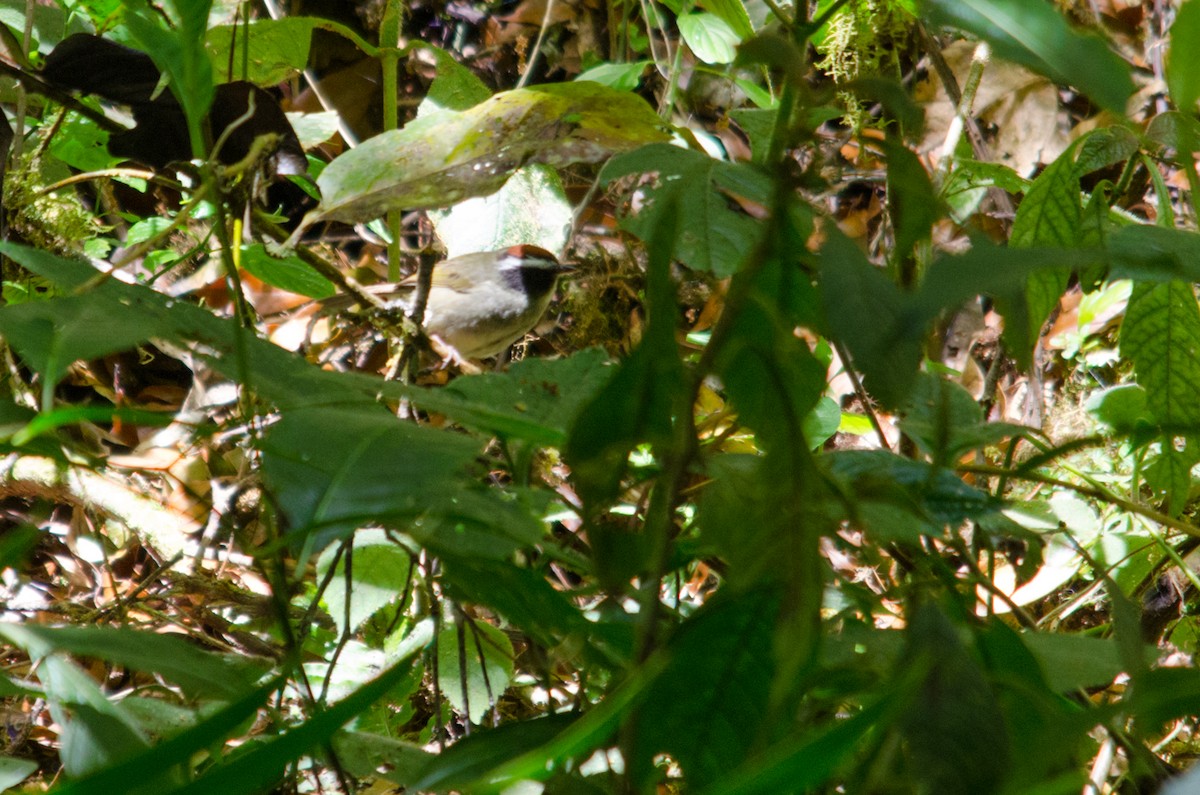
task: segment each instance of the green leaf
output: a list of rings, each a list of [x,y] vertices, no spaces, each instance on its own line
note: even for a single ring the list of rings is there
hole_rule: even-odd
[[[102,129],[92,120],[73,112],[66,115],[56,134],[49,139],[49,151],[55,157],[74,168],[84,171],[93,171],[112,168],[123,160],[113,156],[107,151],[108,131]]]
[[[1010,743],[996,698],[980,668],[964,646],[956,629],[935,606],[927,604],[917,609],[908,630],[908,647],[899,665],[905,668],[924,671],[924,678],[920,690],[910,703],[901,721],[902,732],[908,741],[914,773],[932,793],[996,793],[1010,772]]]
[[[579,162],[600,162],[614,153],[668,138],[658,117],[642,98],[586,81],[534,87],[502,92],[460,113],[445,111],[422,116],[402,129],[379,134],[335,159],[318,177],[323,202],[305,221],[340,220],[352,223],[374,219],[395,208],[420,209],[449,206],[471,196],[487,195],[498,189],[518,167],[534,162],[560,167]]]
[[[508,561],[490,561],[456,556],[445,561],[444,581],[455,597],[465,602],[489,607],[542,643],[553,646],[570,636],[585,637],[594,626],[575,608],[566,595],[551,586],[543,577],[527,569],[519,568]]]
[[[25,649],[35,658],[58,652],[93,657],[144,671],[157,673],[179,685],[192,695],[233,699],[242,696],[252,685],[257,671],[245,661],[200,650],[182,638],[125,628],[0,624],[0,636]]]
[[[127,715],[106,697],[88,674],[60,654],[49,654],[41,659],[38,672],[53,719],[59,724],[60,757],[65,772],[72,777],[86,775],[122,759],[131,757],[148,747],[147,741]]]
[[[831,475],[841,480],[844,493],[868,495],[880,492],[880,485],[885,486],[884,494],[894,493],[893,488],[906,495],[906,501],[934,527],[956,526],[967,519],[981,520],[998,513],[1003,507],[1003,502],[967,484],[948,470],[933,467],[928,463],[904,458],[885,451],[864,451],[846,450],[821,456],[819,460]]]
[[[741,38],[724,19],[714,14],[699,12],[680,15],[676,20],[682,37],[697,58],[706,63],[713,64],[727,64],[732,62],[736,55],[736,47]]]
[[[330,570],[331,561],[338,557],[338,563],[324,595],[324,600],[340,635],[354,632],[371,616],[400,597],[410,586],[412,555],[402,546],[389,539],[383,531],[374,529],[356,532],[353,542],[352,578],[348,585],[346,579],[346,556],[337,556],[337,548],[332,546],[326,549],[317,561],[317,579],[322,582]],[[347,625],[347,599],[349,599],[349,621]]]
[[[425,751],[419,746],[402,740],[361,731],[341,731],[334,737],[333,746],[341,762],[351,774],[364,778],[379,776],[401,786],[408,786],[417,779],[418,773],[438,757]],[[449,747],[448,752],[460,746],[461,742]],[[381,768],[387,772],[378,773]]]
[[[1026,632],[1021,637],[1039,663],[1050,687],[1058,692],[1067,693],[1081,689],[1107,686],[1123,669],[1120,653],[1115,642],[1107,639],[1060,633]]]
[[[96,358],[133,347],[153,337],[169,336],[170,325],[152,314],[139,310],[137,303],[125,295],[112,301],[99,300],[91,296],[67,296],[48,300],[0,307],[0,331],[31,367],[38,371],[49,384],[56,384],[76,360]]]
[[[1166,66],[1166,79],[1171,98],[1178,110],[1189,113],[1196,111],[1195,104],[1200,95],[1200,75],[1192,58],[1200,48],[1200,5],[1194,2],[1184,2],[1179,6],[1170,29],[1170,45]]]
[[[507,724],[485,732],[478,732],[464,738],[430,760],[427,766],[410,786],[413,791],[468,791],[463,786],[486,777],[488,773],[509,761],[546,745],[578,719],[578,714],[565,713]]]
[[[1083,137],[1076,159],[1075,166],[1077,175],[1082,176],[1125,161],[1136,154],[1139,148],[1139,140],[1128,128],[1121,126],[1113,126],[1095,130]]]
[[[331,738],[340,728],[381,699],[409,673],[409,663],[398,663],[347,697],[278,737],[265,741],[246,753],[226,763],[215,766],[189,785],[176,790],[176,795],[204,795],[217,792],[234,795],[262,792],[279,779],[288,764]]]
[[[439,238],[445,242],[448,258],[475,252],[497,250],[520,244],[533,244],[554,252],[562,251],[567,243],[567,235],[573,220],[573,208],[568,200],[557,172],[549,166],[534,164],[516,171],[499,190],[488,196],[471,198],[456,204],[447,211],[430,212],[430,216]]]
[[[657,184],[639,189],[646,199],[637,212],[624,214],[621,224],[643,240],[648,240],[664,223],[668,213],[677,214],[679,231],[672,254],[689,267],[723,277],[733,274],[763,232],[763,224],[731,204],[731,197],[740,197],[757,204],[765,204],[769,198],[770,182],[762,173],[748,166],[719,161],[701,153],[665,144],[652,144],[627,154],[615,157],[605,165],[599,177],[603,185],[633,174],[655,175]]]
[[[507,439],[519,439],[546,446],[561,447],[565,444],[569,430],[583,407],[593,399],[610,379],[617,367],[608,365],[608,355],[601,348],[589,348],[562,359],[528,358],[512,364],[506,372],[460,377],[444,387],[433,389],[412,389],[407,393],[420,408],[446,414],[454,420],[475,429]]]
[[[988,188],[996,187],[1013,194],[1022,194],[1028,189],[1030,182],[1019,175],[1015,170],[1002,164],[988,163],[956,158],[950,177],[942,184],[941,196],[949,207],[951,216],[956,222],[963,223],[978,205]]]
[[[283,407],[302,405],[375,405],[381,392],[389,391],[380,379],[357,374],[327,372],[241,328],[233,319],[219,318],[203,308],[161,294],[142,286],[124,284],[115,278],[97,281],[98,272],[87,264],[15,244],[0,242],[0,251],[29,270],[72,292],[90,284],[85,294],[0,307],[0,331],[31,367],[46,375],[50,387],[74,360],[93,358],[128,349],[153,338],[182,343],[200,342],[199,359],[246,389]]]
[[[723,20],[739,39],[744,40],[753,35],[754,29],[747,11],[746,7],[741,0],[703,0],[698,4]]]
[[[33,525],[25,524],[17,524],[9,529],[0,539],[0,569],[9,568],[22,571],[27,559],[41,541],[43,537],[42,531]],[[0,678],[0,687],[5,683]]]
[[[283,682],[277,678],[216,712],[190,728],[124,761],[78,779],[70,781],[54,790],[57,795],[91,795],[95,793],[121,791],[131,794],[140,793],[149,794],[163,792],[165,782],[157,779],[162,771],[185,762],[198,752],[213,747],[246,721],[250,719]]]
[[[819,287],[827,325],[834,339],[844,344],[851,354],[853,365],[862,375],[865,388],[886,406],[896,407],[905,401],[916,376],[921,357],[925,324],[914,314],[906,297],[879,269],[872,265],[854,243],[836,231],[831,230],[821,250],[821,278]]]
[[[502,792],[519,781],[530,779],[544,779],[571,760],[579,760],[610,739],[622,720],[644,695],[649,684],[655,680],[665,664],[665,655],[655,655],[631,672],[601,703],[541,744],[523,753],[517,753],[495,766],[490,766],[473,779],[455,787],[460,791],[481,794]],[[412,785],[415,790],[427,789],[432,783],[428,775]]]
[[[151,57],[162,73],[169,78],[170,87],[184,111],[191,129],[198,130],[211,105],[215,92],[212,64],[203,44],[208,25],[208,18],[211,0],[193,0],[171,4],[174,26],[169,26],[160,13],[151,9],[145,0],[132,0],[126,4],[125,24],[141,49]]]
[[[793,266],[787,251],[783,253],[784,259],[770,257],[757,272],[749,299],[732,326],[726,343],[714,363],[742,422],[754,429],[760,446],[766,451],[783,451],[788,456],[813,447],[813,441],[805,436],[806,423],[826,387],[827,362],[819,362],[809,349],[795,334],[794,304],[814,302],[809,277]],[[747,278],[747,274],[737,274],[736,280]]]
[[[1166,111],[1153,117],[1146,129],[1145,138],[1149,142],[1158,146],[1152,147],[1162,154],[1171,157],[1174,162],[1179,162],[1180,153],[1189,151],[1190,145],[1200,137],[1200,123],[1193,114],[1187,114],[1176,111]]]
[[[1083,210],[1078,237],[1079,245],[1083,247],[1105,249],[1108,245],[1108,239],[1115,226],[1110,218],[1112,203],[1112,185],[1107,181],[1103,181],[1096,186]],[[1079,281],[1082,290],[1089,295],[1093,294],[1105,284],[1109,270],[1108,263],[1099,263],[1079,269]],[[1121,280],[1119,283],[1129,284]]]
[[[642,705],[634,744],[639,756],[627,761],[638,781],[652,769],[655,755],[666,752],[681,765],[690,787],[700,787],[717,780],[747,756],[757,738],[769,699],[774,669],[771,632],[779,610],[779,599],[768,590],[714,598],[681,626],[669,645],[671,661],[650,688]]]
[[[1162,450],[1147,460],[1143,470],[1146,485],[1155,492],[1166,496],[1167,513],[1172,516],[1179,516],[1190,501],[1192,481],[1191,471],[1200,460],[1200,453],[1196,439],[1189,439],[1183,449],[1177,449],[1174,437],[1164,436]]]
[[[514,670],[514,652],[512,644],[504,632],[482,621],[463,621],[459,626],[445,629],[438,637],[438,684],[442,692],[459,711],[467,714],[471,723],[479,724],[504,692],[512,678]]]
[[[260,19],[236,25],[221,25],[209,29],[205,41],[206,50],[214,63],[232,63],[236,69],[227,79],[247,80],[263,87],[273,87],[300,74],[307,67],[313,28],[320,24],[320,20],[303,17],[284,17],[277,19]],[[247,70],[241,71],[244,63]]]
[[[1193,435],[1200,433],[1200,402],[1195,399],[1200,390],[1200,311],[1191,284],[1179,281],[1157,284],[1135,284],[1128,303],[1120,334],[1120,354],[1133,362],[1138,384],[1145,389],[1148,409],[1169,433]]]
[[[882,698],[843,720],[805,731],[799,735],[782,740],[730,772],[723,781],[703,791],[703,795],[771,795],[782,792],[795,791],[800,788],[813,789],[826,782],[862,743],[864,737],[891,724],[895,714],[912,689],[912,685],[903,681]]]
[[[1078,178],[1074,156],[1077,147],[1072,146],[1065,151],[1035,179],[1018,208],[1010,239],[1010,246],[1015,249],[1056,246],[1069,248],[1076,244],[1081,225],[1082,211]],[[1030,274],[1023,290],[997,295],[997,302],[1005,323],[1004,334],[1007,341],[1007,348],[1023,367],[1029,367],[1034,345],[1048,316],[1066,289],[1069,273],[1063,269],[1049,269]]]
[[[1134,430],[1142,430],[1149,421],[1156,420],[1162,431],[1160,452],[1148,461],[1144,472],[1148,486],[1167,497],[1169,514],[1178,515],[1187,504],[1191,493],[1191,470],[1200,460],[1200,411],[1194,402],[1195,389],[1200,383],[1200,314],[1191,285],[1180,281],[1158,284],[1137,283],[1129,300],[1121,332],[1121,354],[1132,361],[1141,392],[1134,394],[1145,399],[1144,408],[1132,403],[1114,416],[1117,406],[1107,412],[1114,417],[1112,423],[1123,422]],[[1144,431],[1137,436],[1145,442]]]
[[[0,790],[8,791],[15,788],[22,781],[34,773],[39,767],[37,761],[6,756],[0,756]]]
[[[1116,434],[1131,436],[1133,443],[1139,446],[1146,443],[1153,435],[1158,424],[1153,414],[1148,410],[1146,390],[1137,384],[1130,384],[1111,388],[1093,393],[1087,402],[1087,410],[1097,421],[1106,425]]]
[[[944,465],[951,463],[966,451],[996,443],[1006,438],[1023,435],[1029,429],[1008,423],[985,422],[981,407],[961,385],[927,373],[921,373],[899,427],[937,464]]]
[[[1194,231],[1146,225],[1131,225],[1114,230],[1108,237],[1108,250],[1112,256],[1112,277],[1148,282],[1168,282],[1174,280],[1193,282],[1200,281],[1200,235]]]
[[[296,255],[292,255],[282,258],[274,257],[267,253],[263,245],[257,243],[242,247],[240,264],[247,272],[266,283],[290,292],[316,299],[331,297],[336,291],[332,284]]]
[[[755,163],[762,163],[767,154],[774,129],[778,111],[774,109],[752,108],[741,108],[729,110],[729,116],[745,133],[749,139],[753,156]]]
[[[625,63],[602,63],[584,71],[575,78],[576,81],[589,81],[610,87],[617,90],[632,91],[636,89],[646,68],[654,62],[646,60]]]
[[[52,5],[35,5],[31,7],[20,0],[4,0],[0,5],[0,24],[6,25],[16,36],[21,36],[28,27],[31,36],[30,40],[31,52],[46,54],[70,34],[81,32],[89,33],[94,32],[86,15],[66,12],[63,8]]]
[[[572,428],[564,454],[572,469],[576,489],[585,502],[585,512],[616,497],[628,466],[629,453],[639,444],[648,443],[656,447],[670,444],[676,401],[685,386],[686,376],[676,348],[677,303],[671,272],[670,247],[676,236],[677,218],[672,201],[668,199],[663,212],[664,221],[649,237],[645,307],[649,318],[641,343],[617,369],[608,382],[582,410]]]
[[[367,523],[417,517],[437,506],[450,511],[449,495],[466,485],[465,473],[479,450],[478,442],[467,437],[402,422],[385,410],[331,408],[290,411],[268,429],[262,441],[263,475],[293,529],[312,533],[312,549],[322,549],[329,541]]]
[[[929,176],[918,157],[894,138],[889,138],[883,143],[888,162],[887,175],[887,189],[888,205],[894,228],[896,256],[903,258],[911,255],[913,246],[918,242],[929,238],[933,225],[940,217],[938,202]]]
[[[470,69],[465,66],[451,53],[423,42],[414,42],[412,49],[421,51],[424,55],[432,55],[436,65],[437,74],[426,95],[418,107],[418,117],[435,113],[440,110],[453,111],[463,111],[489,99],[492,95],[491,90]]]
[[[1126,100],[1134,90],[1129,66],[1100,39],[1073,31],[1054,7],[1039,0],[923,0],[921,4],[935,23],[957,27],[988,41],[999,56],[1023,65],[1057,82],[1077,87],[1103,107],[1118,114],[1124,114]]]
[[[803,66],[805,59],[797,46],[789,37],[774,33],[764,33],[744,41],[738,48],[736,65],[741,66],[759,64],[782,71],[789,82],[799,84],[806,78]]]

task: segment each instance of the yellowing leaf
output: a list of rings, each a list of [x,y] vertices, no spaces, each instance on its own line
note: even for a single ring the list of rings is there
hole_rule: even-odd
[[[577,162],[600,162],[615,153],[669,138],[659,118],[642,98],[587,81],[519,89],[501,93],[465,111],[433,113],[419,118],[402,129],[381,134],[334,160],[318,178],[323,200],[308,220],[366,221],[382,215],[391,209],[447,207],[471,196],[487,195],[498,189],[516,169],[533,162],[562,167]]]

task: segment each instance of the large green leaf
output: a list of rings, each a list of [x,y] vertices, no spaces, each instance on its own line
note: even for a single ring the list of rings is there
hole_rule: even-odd
[[[940,214],[937,200],[930,177],[917,155],[894,138],[885,140],[885,151],[888,159],[887,180],[888,205],[894,228],[896,256],[902,258],[911,256],[913,244],[929,237],[934,223],[938,220]]]
[[[243,696],[253,685],[258,672],[248,662],[200,650],[180,637],[115,627],[89,627],[0,624],[0,636],[25,649],[34,657],[60,652],[99,658],[138,670],[160,674],[185,689],[190,695],[232,699]]]
[[[413,557],[403,546],[389,539],[382,530],[373,529],[358,532],[354,538],[349,583],[346,576],[347,563],[345,555],[337,556],[337,546],[328,547],[317,561],[317,577],[320,582],[328,575],[336,557],[337,563],[323,597],[339,634],[355,632],[365,621],[381,609],[399,598],[411,585]]]
[[[883,451],[844,450],[824,456],[819,459],[827,468],[830,474],[842,480],[844,493],[870,495],[873,484],[889,484],[904,490],[910,502],[936,526],[955,526],[968,519],[978,520],[999,512],[1003,506],[1003,502],[967,484],[948,470],[935,468],[925,462],[908,459]]]
[[[741,38],[724,19],[712,13],[694,12],[678,16],[676,21],[682,37],[697,58],[706,63],[713,64],[730,64],[736,56],[736,46]]]
[[[182,732],[121,762],[67,783],[55,790],[58,795],[92,795],[96,793],[120,791],[130,793],[158,794],[164,791],[164,783],[158,777],[164,770],[185,762],[198,752],[211,748],[233,732],[237,727],[250,719],[280,685],[282,680],[275,679],[216,712]]]
[[[628,467],[629,454],[640,444],[649,443],[657,447],[670,445],[677,403],[686,385],[686,374],[679,358],[675,338],[677,307],[671,271],[670,248],[676,237],[676,214],[668,206],[663,223],[650,235],[646,290],[647,325],[641,343],[578,414],[564,451],[572,469],[576,488],[585,501],[585,511],[593,510],[599,503],[615,498]]]
[[[34,773],[39,767],[38,763],[32,760],[15,758],[10,756],[0,756],[0,787],[5,791],[12,791],[23,780]]]
[[[447,207],[468,197],[486,195],[498,189],[516,168],[534,162],[560,167],[579,162],[598,162],[613,154],[667,138],[659,118],[642,98],[589,82],[537,86],[503,92],[464,111],[432,113],[416,119],[401,130],[384,132],[332,161],[318,177],[323,201],[307,220],[308,224],[320,220],[365,221],[381,216],[389,210]]]
[[[448,257],[483,251],[497,250],[520,244],[533,244],[556,253],[564,249],[573,220],[573,209],[567,198],[560,178],[555,170],[549,166],[534,164],[516,171],[498,191],[487,196],[470,198],[456,204],[447,211],[430,212],[430,216],[439,238],[445,243]]]
[[[287,765],[312,749],[330,740],[340,728],[381,699],[409,673],[410,664],[401,662],[391,667],[338,703],[314,715],[301,724],[281,735],[266,741],[226,763],[215,766],[194,782],[177,790],[178,795],[204,795],[217,792],[233,795],[249,794],[266,790],[282,776]]]
[[[1193,2],[1185,2],[1180,5],[1170,29],[1170,46],[1166,67],[1167,84],[1173,101],[1178,110],[1189,113],[1195,112],[1195,104],[1200,95],[1200,72],[1192,59],[1200,48],[1200,4]]]
[[[458,711],[467,714],[470,723],[479,724],[504,692],[512,678],[514,670],[514,652],[512,643],[502,631],[482,621],[463,621],[459,626],[447,628],[440,633],[437,640],[438,668],[438,686]]]
[[[1134,89],[1128,65],[1099,38],[1074,32],[1053,5],[1039,0],[923,0],[922,4],[935,22],[960,28],[988,41],[999,56],[1023,65],[1058,82],[1075,86],[1105,108],[1120,114],[1124,112],[1126,101]]]
[[[1163,429],[1163,448],[1145,469],[1148,483],[1167,496],[1169,510],[1174,514],[1181,512],[1190,496],[1191,469],[1200,459],[1200,403],[1196,399],[1200,384],[1200,310],[1191,284],[1179,280],[1156,284],[1137,283],[1130,297],[1122,325],[1120,348],[1122,355],[1132,361],[1139,385],[1145,389],[1147,407]]]
[[[1076,244],[1081,224],[1082,209],[1078,177],[1075,164],[1076,147],[1072,146],[1065,151],[1035,179],[1018,208],[1010,240],[1010,247],[1015,249],[1057,246],[1067,249]],[[1023,289],[999,294],[997,302],[1005,321],[1004,333],[1008,344],[1007,349],[1024,366],[1029,366],[1033,347],[1040,334],[1042,325],[1066,288],[1069,272],[1065,269],[1045,269],[1029,275]]]
[[[321,24],[321,20],[303,17],[285,17],[277,19],[261,19],[237,25],[221,25],[209,29],[205,41],[206,49],[215,63],[234,63],[237,69],[230,79],[243,79],[264,87],[272,87],[296,76],[307,67],[313,29]],[[244,75],[241,68],[244,63],[246,67]]]
[[[626,761],[638,778],[650,772],[654,755],[667,752],[681,765],[691,788],[715,782],[745,757],[761,734],[763,716],[768,704],[775,662],[772,650],[772,631],[779,608],[778,596],[762,591],[712,599],[679,629],[669,646],[670,663],[653,684],[640,708],[635,747],[640,757]]]
[[[720,161],[701,153],[667,144],[654,144],[614,158],[601,171],[601,181],[606,184],[633,174],[647,174],[656,178],[652,185],[638,188],[644,195],[644,201],[636,213],[626,213],[622,224],[643,240],[648,240],[665,222],[667,213],[677,214],[679,231],[672,254],[691,268],[724,277],[736,271],[763,231],[764,224],[731,203],[731,197],[763,205],[770,197],[770,182],[762,173],[748,166]]]
[[[38,672],[52,716],[59,727],[60,758],[65,772],[71,777],[89,774],[120,760],[133,757],[149,745],[131,717],[106,697],[91,677],[76,665],[58,654],[50,654],[41,659]],[[166,783],[159,779],[160,786]]]
[[[169,7],[174,14],[171,25],[157,9],[151,9],[146,0],[132,0],[126,4],[125,23],[142,50],[150,56],[163,74],[168,77],[171,90],[178,100],[189,122],[189,129],[197,132],[214,98],[215,88],[212,64],[203,45],[212,0],[195,0],[173,3]],[[193,141],[193,146],[201,145],[202,141]]]
[[[861,373],[865,388],[886,406],[898,406],[905,400],[916,376],[925,329],[924,319],[914,315],[909,298],[877,268],[871,264],[855,244],[836,231],[831,231],[821,251],[821,274],[820,289],[826,324],[835,340],[845,345],[851,354],[853,366]]]
[[[903,695],[907,695],[907,689],[898,687],[882,699],[845,719],[811,729],[777,743],[732,771],[717,784],[703,791],[703,795],[772,795],[776,793],[794,791],[798,788],[814,789],[827,781],[861,744],[863,737],[891,720]]]
[[[978,664],[962,643],[956,629],[936,607],[928,604],[918,608],[910,620],[907,649],[900,666],[925,672],[921,688],[901,719],[902,731],[908,741],[915,775],[933,793],[986,793],[998,791],[1009,772],[1011,747],[996,697]]]
[[[541,575],[527,569],[519,568],[507,561],[470,560],[459,557],[446,560],[444,582],[453,596],[464,602],[487,606],[547,646],[553,646],[570,636],[585,637],[593,627],[563,593],[554,589]]]
[[[329,541],[367,523],[416,518],[430,510],[454,511],[452,495],[468,488],[467,470],[479,451],[479,443],[471,438],[402,422],[382,408],[361,410],[332,408],[290,411],[269,428],[262,441],[264,478],[294,530],[315,533],[309,543],[321,550]]]
[[[517,439],[560,448],[566,441],[568,432],[583,406],[593,399],[616,370],[608,365],[606,352],[599,348],[590,348],[565,358],[552,360],[531,358],[515,362],[505,373],[489,373],[458,378],[441,389],[410,389],[410,398],[422,409],[442,413],[467,426],[506,439]]]
[[[935,463],[944,465],[953,461],[964,452],[1025,433],[1029,429],[1008,423],[986,422],[981,407],[960,384],[923,372],[919,377],[911,399],[904,412],[901,428]]]
[[[464,791],[463,785],[481,779],[486,779],[488,773],[507,762],[524,754],[535,751],[553,740],[578,719],[578,715],[567,713],[507,724],[487,732],[478,732],[464,738],[430,760],[427,766],[412,784],[413,790]]]
[[[323,370],[240,327],[233,319],[221,318],[196,305],[165,296],[147,288],[110,279],[96,281],[101,274],[87,264],[16,244],[0,242],[0,251],[29,270],[72,292],[90,285],[84,294],[0,307],[0,331],[32,368],[46,375],[50,387],[71,362],[125,350],[145,341],[162,340],[181,346],[192,346],[197,359],[251,392],[283,408],[297,406],[373,406],[382,392],[397,399],[403,396],[400,386],[389,386],[376,377],[353,373],[336,373]],[[85,318],[95,318],[96,324],[89,332]]]

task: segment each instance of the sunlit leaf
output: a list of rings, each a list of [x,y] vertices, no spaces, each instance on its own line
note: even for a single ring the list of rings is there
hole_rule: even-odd
[[[460,113],[444,112],[425,115],[400,130],[382,133],[332,161],[318,179],[323,201],[308,222],[320,220],[366,221],[395,208],[413,209],[450,206],[466,198],[493,193],[520,166],[536,162],[558,167],[578,162],[598,162],[617,152],[667,138],[657,114],[640,97],[588,82],[538,86],[504,92]]]

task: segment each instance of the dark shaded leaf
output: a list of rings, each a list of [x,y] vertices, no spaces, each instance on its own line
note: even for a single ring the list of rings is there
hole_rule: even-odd
[[[979,666],[961,642],[956,629],[936,607],[927,604],[917,609],[908,631],[909,644],[900,666],[925,671],[920,690],[909,704],[900,725],[907,740],[914,775],[931,791],[948,795],[980,795],[1000,790],[1010,770],[1011,746],[996,698]]]
[[[605,185],[634,173],[654,176],[654,183],[638,189],[646,197],[636,214],[626,214],[622,225],[647,242],[664,223],[668,214],[678,215],[678,234],[671,254],[691,268],[724,277],[736,271],[763,231],[763,224],[740,209],[730,197],[738,197],[757,204],[765,203],[769,197],[769,181],[762,173],[748,166],[723,162],[701,153],[667,144],[652,144],[629,153],[615,157],[605,165],[600,178]]]

